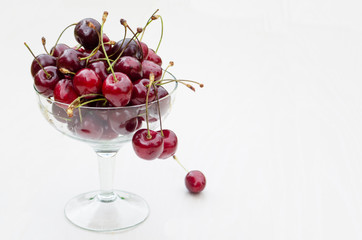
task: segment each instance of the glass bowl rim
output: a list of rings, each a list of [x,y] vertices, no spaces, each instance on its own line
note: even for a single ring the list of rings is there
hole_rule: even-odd
[[[108,110],[132,109],[144,107],[147,105],[145,104],[141,104],[137,105],[130,106],[112,107],[99,107],[83,106],[77,107],[82,109],[103,110]],[[62,106],[69,106],[69,104],[57,101],[52,98],[43,96],[36,88],[34,84],[33,83],[33,87],[37,95],[42,98],[48,101],[51,101],[51,103],[55,103]],[[171,97],[174,93],[178,87],[178,83],[176,80],[174,83],[174,86],[171,91],[168,95],[160,99],[159,100],[159,101],[163,101],[166,99]],[[172,79],[173,77],[175,81],[176,79],[176,77],[171,73],[167,71],[166,72],[171,75]],[[153,100],[153,101],[148,104],[150,104],[156,102],[156,100]]]

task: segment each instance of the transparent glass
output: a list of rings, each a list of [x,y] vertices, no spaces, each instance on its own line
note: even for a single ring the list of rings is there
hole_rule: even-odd
[[[81,194],[75,197],[68,202],[65,207],[65,215],[68,220],[75,225],[84,229],[101,232],[117,231],[127,229],[136,226],[146,220],[149,214],[149,208],[146,202],[142,197],[130,192],[113,189],[113,181],[115,161],[118,152],[123,145],[131,141],[134,132],[141,128],[146,128],[146,104],[141,105],[121,107],[96,107],[82,106],[74,110],[72,117],[68,117],[66,110],[68,105],[52,100],[54,99],[44,97],[35,90],[37,94],[39,106],[42,113],[46,120],[56,129],[67,136],[88,144],[92,147],[98,157],[100,185],[99,190]],[[174,82],[164,85],[169,94],[163,98],[159,100],[159,104],[162,120],[166,118],[172,107],[174,100],[177,87],[177,82]],[[157,102],[154,101],[149,104],[149,125],[151,129],[155,129],[159,127],[159,115]],[[172,74],[166,73],[168,79],[175,79]]]

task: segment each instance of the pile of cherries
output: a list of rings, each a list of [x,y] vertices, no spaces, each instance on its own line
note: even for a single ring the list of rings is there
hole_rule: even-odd
[[[67,114],[70,118],[77,113],[77,109],[81,106],[98,107],[120,107],[146,104],[146,112],[149,103],[157,101],[159,107],[159,101],[169,94],[162,84],[164,70],[162,68],[162,59],[157,53],[158,48],[154,51],[138,38],[142,32],[141,40],[146,28],[151,21],[158,19],[161,15],[155,15],[156,11],[149,19],[143,29],[139,28],[134,32],[123,18],[120,22],[126,33],[128,29],[132,34],[131,38],[124,37],[117,42],[111,40],[103,31],[103,26],[109,13],[104,12],[101,23],[92,18],[87,18],[69,26],[63,31],[54,47],[47,51],[45,38],[41,38],[46,53],[35,56],[26,43],[24,43],[34,57],[31,67],[31,73],[34,79],[34,86],[40,94],[63,104],[53,104],[54,116]],[[103,125],[102,130],[96,131],[85,131],[83,126],[92,125],[101,125],[102,117],[86,113],[82,118],[68,122],[68,128],[82,137],[92,139],[109,140],[115,138],[120,134],[126,135],[134,132],[132,140],[133,148],[138,157],[147,160],[173,158],[182,166],[175,156],[178,142],[176,134],[172,130],[164,129],[157,131],[150,130],[148,126],[148,112],[146,118],[138,116],[131,118],[127,118],[127,108],[123,108],[122,112],[115,112],[106,117],[109,125]],[[188,190],[193,193],[201,192],[206,184],[205,176],[198,170],[189,171],[185,179],[185,183]],[[78,44],[74,48],[62,43],[58,42],[64,31],[74,25],[74,37]],[[147,129],[140,129],[143,120],[147,122]],[[192,89],[191,84],[183,84]],[[58,121],[64,121],[61,116]],[[112,122],[118,127],[112,127]],[[118,126],[123,126],[121,132]],[[171,61],[169,66],[174,65]]]

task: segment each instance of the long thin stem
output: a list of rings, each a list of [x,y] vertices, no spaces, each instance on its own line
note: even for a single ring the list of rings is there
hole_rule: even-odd
[[[155,52],[157,55],[157,52],[159,48],[162,41],[163,37],[164,26],[162,17],[159,15],[158,15],[161,21],[161,34],[159,42],[157,48],[156,48]]]
[[[114,79],[114,82],[117,82],[118,80],[111,65],[109,58],[104,46],[103,37],[103,27],[105,22],[108,15],[108,13],[106,10],[103,14],[102,21],[100,38],[101,42],[101,45],[105,56],[108,64],[109,64],[110,68],[111,71]]]
[[[72,26],[74,26],[78,24],[79,23],[74,23],[69,25],[61,32],[61,33],[58,38],[53,48],[52,49],[52,50],[50,54],[52,56],[53,56],[55,48],[64,32],[69,28]]]
[[[152,72],[150,75],[150,80],[147,92],[146,99],[146,117],[147,133],[147,138],[151,138],[150,130],[149,125],[148,106],[149,98],[149,94],[152,84],[153,86],[154,79],[154,75]]]
[[[160,127],[161,136],[164,137],[163,129],[162,124],[161,114],[160,107],[159,99],[158,95],[158,91],[156,86],[154,82],[152,84],[154,88],[156,97],[157,104],[158,110],[159,119]]]
[[[153,18],[155,14],[160,10],[158,8],[151,16],[147,21],[147,22],[144,28],[143,27],[144,31],[142,33],[140,40],[141,41],[142,41],[144,34],[145,31],[147,26],[153,21]]]
[[[40,40],[42,40],[42,44],[45,51],[49,56],[49,53],[46,48],[46,41],[45,37],[41,37],[43,38]]]
[[[27,48],[34,58],[35,60],[42,69],[46,75],[48,79],[52,77],[51,76],[45,69],[41,64],[34,54],[30,48],[25,41],[24,44]]]
[[[177,155],[173,155],[173,159],[176,160],[177,163],[187,172],[189,172],[180,162],[176,156]]]

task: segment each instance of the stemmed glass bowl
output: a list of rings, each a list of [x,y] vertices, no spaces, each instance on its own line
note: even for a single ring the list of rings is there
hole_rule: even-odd
[[[130,192],[113,189],[113,181],[115,160],[118,152],[123,145],[131,141],[134,132],[141,128],[146,128],[146,104],[141,105],[121,107],[99,107],[81,106],[74,109],[72,117],[69,117],[66,111],[69,105],[55,101],[51,98],[46,98],[36,91],[39,107],[46,120],[56,129],[67,136],[85,143],[92,147],[96,154],[98,159],[99,167],[100,189],[96,191],[89,192],[81,194],[75,197],[68,202],[65,207],[65,215],[68,220],[75,225],[84,229],[101,232],[117,231],[127,229],[136,226],[146,220],[149,214],[149,207],[145,200],[140,196]],[[159,100],[159,105],[156,100],[148,104],[148,116],[150,129],[155,129],[159,127],[159,115],[161,115],[162,120],[168,116],[173,104],[178,83],[172,82],[164,85],[165,89],[168,91],[168,95]],[[173,75],[167,72],[166,78],[175,79]]]

